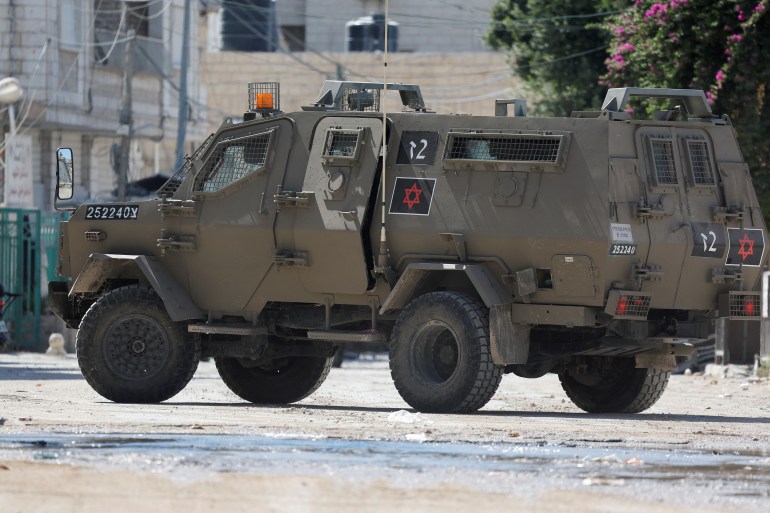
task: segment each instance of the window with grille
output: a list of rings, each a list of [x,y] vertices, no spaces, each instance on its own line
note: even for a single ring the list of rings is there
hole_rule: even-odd
[[[651,158],[653,167],[655,180],[658,185],[669,185],[678,183],[673,150],[673,143],[671,139],[652,138],[649,140],[650,146]]]
[[[350,130],[334,129],[327,130],[326,140],[322,157],[327,158],[332,158],[355,159],[357,156],[357,150],[359,146],[360,138],[362,133],[361,129]]]
[[[172,177],[162,186],[158,189],[157,194],[160,198],[169,198],[173,196],[179,188],[187,175],[193,170],[193,164],[198,158],[204,154],[214,139],[214,134],[211,134],[193,153],[191,156],[185,158],[182,164]]]
[[[715,178],[708,150],[708,146],[705,140],[699,139],[692,140],[687,140],[686,144],[693,180],[695,185],[715,185]]]
[[[265,167],[271,140],[271,131],[254,136],[223,141],[218,143],[204,165],[204,178],[196,190],[204,192],[215,192],[251,174],[261,170]]]
[[[559,164],[563,145],[565,138],[561,135],[519,134],[476,134],[450,133],[444,160],[474,160],[553,164]]]

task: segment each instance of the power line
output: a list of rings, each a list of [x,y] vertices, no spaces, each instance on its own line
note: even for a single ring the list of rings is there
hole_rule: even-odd
[[[591,49],[575,53],[561,57],[538,62],[532,64],[517,66],[521,69],[526,69],[544,66],[578,57],[586,55],[607,49],[610,45],[605,45]]]

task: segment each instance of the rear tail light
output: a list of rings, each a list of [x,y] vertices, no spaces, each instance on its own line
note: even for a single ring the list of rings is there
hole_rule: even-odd
[[[760,292],[731,291],[727,294],[720,295],[720,316],[728,316],[732,319],[753,320],[757,320],[761,318],[761,296]]]
[[[0,299],[0,309],[2,309],[4,307],[5,303],[6,302],[2,299]]]
[[[606,313],[616,318],[630,319],[635,320],[646,320],[650,307],[652,294],[635,291],[628,291],[612,290],[609,294],[605,310]]]
[[[758,315],[757,313],[759,309],[755,302],[753,298],[745,298],[743,304],[743,314],[746,316],[753,317]]]

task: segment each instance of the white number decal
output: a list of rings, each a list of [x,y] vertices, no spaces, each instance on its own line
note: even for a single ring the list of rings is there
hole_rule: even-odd
[[[614,244],[611,246],[610,253],[612,255],[632,255],[636,254],[636,245],[630,244]]]
[[[419,151],[415,158],[414,151],[417,147],[417,143],[410,141],[410,160],[421,160],[427,158],[423,154],[428,145],[428,141],[425,139],[421,139],[420,142],[422,144],[422,148]]]
[[[699,233],[703,241],[703,252],[717,252],[717,248],[714,247],[717,240],[717,237],[714,231],[709,231],[711,242],[709,245],[708,242],[709,237],[704,233]]]
[[[138,206],[131,205],[117,206],[87,206],[85,218],[88,219],[104,220],[127,219],[133,220],[138,219]]]

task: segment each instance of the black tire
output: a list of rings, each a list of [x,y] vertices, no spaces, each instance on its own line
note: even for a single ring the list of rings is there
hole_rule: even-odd
[[[466,295],[454,292],[434,292],[415,298],[401,313],[393,329],[390,344],[390,366],[392,378],[401,397],[411,406],[420,412],[451,413],[464,413],[476,411],[487,403],[498,389],[504,368],[493,364],[490,350],[488,310],[482,302]]]
[[[185,333],[181,325],[172,321],[166,311],[162,301],[154,291],[144,286],[132,285],[107,292],[88,309],[80,324],[76,343],[78,363],[85,379],[97,393],[109,400],[121,403],[156,403],[171,398],[185,387],[197,369],[200,353],[200,345],[198,339]]]
[[[216,366],[220,376],[228,388],[244,400],[258,404],[287,404],[299,401],[307,397],[318,389],[326,379],[332,366],[332,358],[296,356],[275,359],[260,365],[249,364],[254,360],[235,358],[215,358]]]
[[[341,346],[338,346],[332,359],[332,367],[335,368],[341,368],[344,358],[344,352]]]
[[[588,413],[639,413],[651,407],[662,395],[668,384],[670,372],[658,369],[635,368],[635,358],[613,358],[609,366],[602,371],[592,373],[589,380],[584,377],[575,377],[569,371],[559,374],[562,387],[573,403]]]

